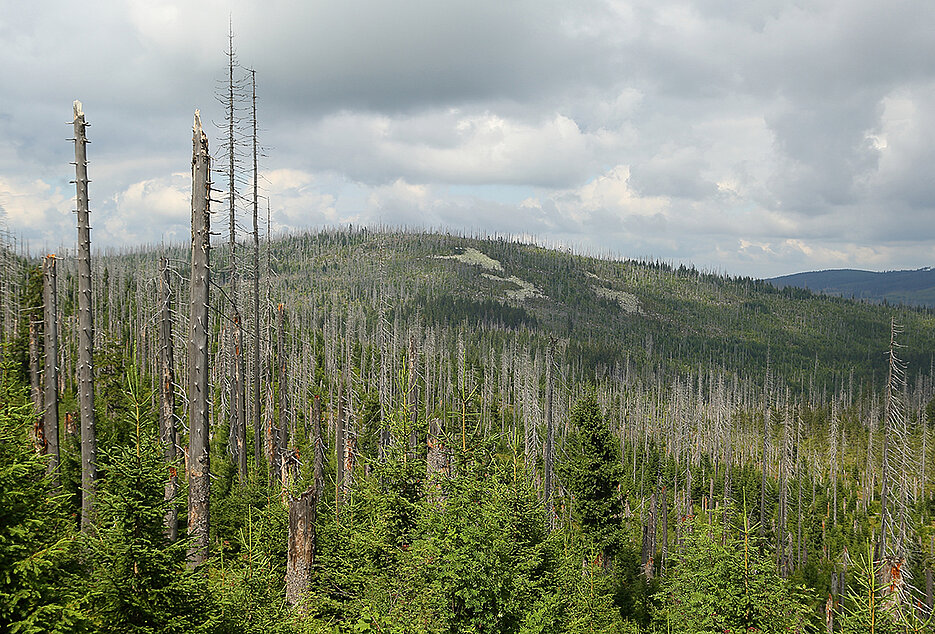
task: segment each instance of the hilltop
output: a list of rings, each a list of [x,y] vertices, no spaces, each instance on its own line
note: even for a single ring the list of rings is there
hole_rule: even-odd
[[[877,272],[850,269],[828,270],[798,273],[767,280],[779,288],[792,287],[809,289],[813,292],[880,303],[899,304],[914,306],[935,307],[935,270],[927,267],[915,270],[904,270]]]
[[[854,373],[860,378],[883,377],[892,316],[904,327],[905,356],[912,367],[929,367],[935,320],[930,310],[861,303],[746,277],[728,277],[654,261],[614,260],[585,256],[502,239],[405,232],[378,233],[365,230],[329,231],[284,237],[271,243],[274,275],[293,294],[320,302],[361,301],[373,307],[379,294],[393,314],[408,319],[416,315],[434,325],[528,332],[535,336],[556,336],[568,341],[568,359],[591,372],[607,372],[628,363],[644,372],[692,372],[712,364],[747,378],[763,377],[768,359],[774,373],[804,383],[806,375],[824,381]]]

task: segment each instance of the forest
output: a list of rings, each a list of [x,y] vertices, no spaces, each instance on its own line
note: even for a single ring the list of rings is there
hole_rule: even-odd
[[[212,157],[197,112],[192,142],[192,244],[154,245],[92,255],[90,239],[85,119],[79,102],[74,103],[78,248],[38,258],[9,235],[0,244],[0,632],[931,632],[935,551],[935,315],[928,309],[860,303],[659,262],[592,257],[528,244],[508,236],[464,236],[388,228],[342,227],[289,236],[262,232],[258,199],[235,195],[232,158],[227,220],[212,208]],[[230,239],[211,243],[219,218]],[[246,209],[253,233],[236,229]]]

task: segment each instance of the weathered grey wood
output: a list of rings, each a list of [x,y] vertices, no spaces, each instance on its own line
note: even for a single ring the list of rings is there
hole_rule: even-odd
[[[231,396],[231,422],[234,444],[234,453],[238,468],[238,477],[241,484],[245,484],[247,477],[246,417],[245,384],[245,364],[243,350],[243,330],[240,314],[235,305],[233,317],[233,326],[231,334],[233,341]]]
[[[557,341],[554,337],[550,337],[548,351],[546,359],[547,381],[546,405],[545,409],[546,429],[546,439],[543,454],[543,483],[547,527],[551,528],[553,523],[552,500],[552,476],[554,444],[553,402],[554,386],[554,354]]]
[[[322,432],[321,407],[321,401],[320,396],[316,394],[313,398],[312,410],[311,414],[312,422],[313,449],[314,453],[313,458],[313,473],[316,489],[318,492],[322,491],[323,483],[324,449],[324,441]]]
[[[86,129],[87,125],[80,101],[75,101],[73,122],[75,149],[78,249],[78,392],[80,417],[81,439],[82,504],[81,529],[86,532],[94,521],[95,494],[97,477],[96,460],[96,437],[94,411],[93,328],[91,261],[87,160],[86,146],[87,142]]]
[[[35,315],[30,314],[28,328],[28,354],[29,358],[30,392],[34,407],[37,412],[42,412],[43,408],[43,396],[39,344],[40,335],[39,330],[39,324],[41,323]],[[33,309],[28,312],[32,313]]]
[[[253,145],[253,240],[254,244],[253,257],[253,310],[254,324],[252,340],[254,370],[253,385],[254,460],[258,469],[262,466],[262,440],[263,436],[261,406],[261,397],[262,365],[260,350],[260,337],[261,323],[259,297],[260,263],[260,250],[258,220],[258,160],[255,71],[251,69],[252,99]]]
[[[292,605],[301,604],[310,584],[312,567],[315,560],[315,530],[317,491],[314,484],[297,498],[289,496],[289,518],[287,564],[285,579],[286,600]]]
[[[336,490],[336,512],[340,518],[340,512],[343,502],[344,469],[345,453],[345,439],[344,402],[344,395],[345,373],[341,371],[338,381],[337,410],[335,425],[335,442]]]
[[[43,433],[46,452],[49,457],[48,469],[58,483],[57,473],[60,461],[59,435],[58,388],[58,328],[57,313],[56,264],[55,255],[46,255],[43,265],[44,342],[45,354],[43,412]]]
[[[160,406],[159,410],[160,432],[164,458],[168,466],[168,476],[165,486],[164,499],[166,503],[165,524],[167,538],[174,542],[178,536],[178,509],[176,499],[179,489],[178,475],[175,464],[178,458],[177,448],[178,442],[175,418],[175,388],[174,355],[172,339],[172,306],[173,302],[169,263],[168,259],[163,258],[161,264],[161,298],[162,302],[160,320]]]
[[[210,157],[207,137],[202,129],[200,114],[196,110],[193,132],[192,187],[192,264],[191,269],[189,363],[189,501],[188,534],[192,541],[188,554],[190,565],[196,566],[204,562],[209,554],[210,455],[208,382],[209,378],[209,355],[208,340],[210,229]]]
[[[290,414],[288,394],[289,379],[288,374],[288,356],[286,351],[285,310],[284,304],[280,303],[278,307],[277,341],[278,349],[278,381],[279,439],[278,443],[281,457],[288,453],[290,440]],[[282,457],[279,461],[282,465]]]
[[[410,335],[408,361],[409,365],[407,394],[410,419],[409,420],[409,452],[413,457],[417,448],[419,435],[418,430],[418,386],[417,382],[418,372],[418,352],[416,344],[415,335]]]

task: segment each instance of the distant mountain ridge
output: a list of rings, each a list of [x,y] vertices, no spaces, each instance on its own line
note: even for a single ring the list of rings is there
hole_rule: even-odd
[[[928,267],[912,270],[902,270],[878,272],[850,269],[843,269],[806,272],[772,278],[766,280],[779,288],[793,287],[806,289],[818,293],[891,304],[903,304],[913,306],[935,307],[935,269]]]

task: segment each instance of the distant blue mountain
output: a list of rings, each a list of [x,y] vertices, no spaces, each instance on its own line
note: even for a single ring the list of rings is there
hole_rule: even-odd
[[[935,307],[935,269],[927,267],[916,270],[906,270],[877,272],[849,269],[829,270],[800,273],[772,278],[767,281],[780,288],[788,286],[808,289],[814,292],[875,302],[882,302],[920,306]]]

